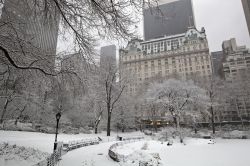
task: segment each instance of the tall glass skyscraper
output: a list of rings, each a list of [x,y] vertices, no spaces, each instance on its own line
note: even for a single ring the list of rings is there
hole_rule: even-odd
[[[109,67],[107,68],[112,67],[115,71],[116,65],[116,46],[114,45],[110,45],[102,47],[101,46],[100,55],[100,67],[102,68]]]
[[[11,24],[20,34],[25,41],[32,43],[36,47],[40,48],[44,53],[49,54],[55,55],[56,53],[57,42],[59,26],[59,13],[57,12],[55,6],[53,13],[50,17],[44,17],[44,13],[35,12],[34,1],[30,0],[29,1],[25,0],[5,0],[0,19],[1,23],[7,22]],[[2,30],[2,34],[3,33],[7,34],[8,29]]]
[[[144,21],[144,40],[148,40],[165,36],[180,34],[184,33],[187,31],[188,27],[192,27],[195,26],[195,21],[193,11],[192,0],[169,0],[164,4],[162,4],[157,7],[144,9],[143,13]]]
[[[245,15],[248,28],[249,34],[250,36],[250,0],[242,0],[242,3]]]

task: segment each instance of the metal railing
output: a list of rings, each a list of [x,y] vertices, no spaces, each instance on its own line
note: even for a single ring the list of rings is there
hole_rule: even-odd
[[[71,141],[66,143],[60,142],[58,142],[57,147],[57,149],[48,157],[44,160],[32,166],[54,166],[59,162],[57,161],[61,160],[61,156],[67,153],[68,151],[79,148],[86,146],[92,145],[99,144],[100,140],[97,138],[93,138],[95,139],[84,139],[76,141]]]
[[[34,165],[35,166],[52,166],[56,165],[56,163],[60,160],[63,153],[61,152],[63,152],[62,148],[63,146],[63,142],[58,142],[57,147],[57,149],[48,157],[44,160]]]
[[[79,148],[86,146],[92,145],[99,144],[99,141],[101,141],[97,138],[93,138],[95,139],[84,139],[76,141],[71,141],[67,143],[63,143],[63,149],[64,151],[68,151]]]

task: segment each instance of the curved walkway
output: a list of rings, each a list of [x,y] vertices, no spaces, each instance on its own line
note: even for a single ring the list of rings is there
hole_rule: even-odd
[[[60,161],[58,165],[61,166],[90,166],[94,165],[99,166],[119,166],[119,164],[111,159],[108,155],[108,151],[110,146],[117,142],[107,142],[105,143],[101,143],[97,145],[88,146],[77,149],[73,151],[68,152],[66,155],[62,156],[62,160]]]

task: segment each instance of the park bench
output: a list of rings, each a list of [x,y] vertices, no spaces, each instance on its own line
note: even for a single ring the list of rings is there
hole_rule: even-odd
[[[84,139],[77,141],[72,141],[67,143],[63,143],[63,149],[64,151],[68,151],[79,148],[86,146],[92,145],[99,144],[99,142],[98,138],[94,138],[96,139]]]

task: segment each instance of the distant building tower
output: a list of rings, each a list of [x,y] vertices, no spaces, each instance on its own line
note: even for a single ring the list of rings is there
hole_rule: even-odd
[[[242,3],[244,11],[247,24],[249,33],[250,35],[250,0],[242,0]]]
[[[234,38],[229,39],[231,40],[227,40],[223,41],[222,45],[223,53],[226,55],[236,52],[237,48],[236,39]]]
[[[100,58],[100,67],[102,68],[111,67],[115,69],[116,67],[116,46],[114,45],[111,45],[107,46],[101,47]]]
[[[11,22],[13,26],[17,29],[22,37],[22,39],[33,44],[36,48],[37,47],[46,54],[54,55],[51,57],[55,62],[55,57],[57,45],[58,32],[59,28],[59,19],[60,17],[57,11],[53,11],[53,14],[45,18],[43,14],[39,13],[35,13],[33,1],[21,0],[5,0],[4,5],[2,9],[2,13],[0,17],[0,22]],[[2,34],[7,34],[8,29],[2,30],[1,28]],[[53,8],[56,10],[56,6]]]
[[[223,42],[222,46],[225,57],[225,59],[223,62],[223,67],[225,78],[228,81],[238,81],[240,77],[244,77],[244,75],[249,73],[250,69],[250,53],[249,49],[246,48],[246,46],[237,46],[236,41],[234,38]]]
[[[194,27],[195,25],[195,21],[193,11],[192,0],[168,0],[167,3],[159,5],[158,7],[152,8],[148,8],[144,9],[143,13],[144,21],[144,40],[148,40],[162,37],[167,36],[179,34],[186,33],[189,27]]]
[[[219,51],[215,52],[211,52],[211,58],[213,70],[213,76],[219,77],[223,78],[224,77],[223,70],[223,60],[225,60],[225,55],[224,57],[223,51]]]

